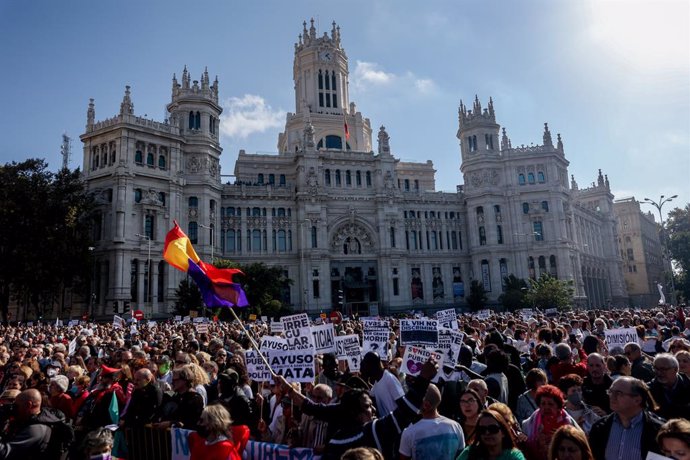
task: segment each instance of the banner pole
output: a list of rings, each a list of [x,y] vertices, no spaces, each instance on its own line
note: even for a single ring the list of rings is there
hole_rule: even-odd
[[[277,375],[272,369],[270,365],[264,355],[260,351],[258,346],[249,332],[245,330],[250,341],[252,347],[259,355],[266,366],[267,366],[273,377]],[[244,329],[244,327],[242,322],[239,318],[234,310],[234,308],[230,307],[230,310],[233,316]]]

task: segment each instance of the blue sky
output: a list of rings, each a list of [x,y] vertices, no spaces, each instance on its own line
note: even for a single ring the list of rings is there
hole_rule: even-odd
[[[44,156],[54,170],[61,165],[60,146],[63,131],[73,138],[71,168],[82,164],[82,148],[78,137],[84,130],[88,98],[95,98],[97,120],[117,114],[125,85],[130,85],[136,114],[163,121],[170,97],[172,76],[186,65],[197,79],[207,65],[211,77],[218,75],[224,110],[221,142],[223,174],[231,174],[239,148],[252,152],[273,152],[287,112],[294,111],[292,72],[293,46],[305,20],[314,17],[321,33],[329,30],[334,19],[341,28],[343,45],[349,58],[351,99],[376,130],[382,124],[388,129],[393,153],[402,160],[433,161],[437,172],[437,189],[451,191],[461,182],[456,110],[461,99],[469,104],[477,93],[484,104],[493,96],[498,122],[506,128],[513,145],[541,143],[544,121],[554,134],[561,132],[570,168],[581,188],[596,180],[597,168],[608,174],[616,198],[679,194],[677,205],[690,201],[690,5],[686,0],[470,1],[353,0],[346,2],[304,1],[107,1],[0,0],[0,85],[5,88],[0,123],[5,129],[0,145],[0,163]]]

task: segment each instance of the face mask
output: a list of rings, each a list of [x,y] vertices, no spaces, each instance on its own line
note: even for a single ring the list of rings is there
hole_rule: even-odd
[[[568,402],[569,402],[574,405],[578,405],[579,406],[582,402],[582,395],[580,392],[576,392],[571,394],[567,397]]]
[[[102,454],[93,455],[88,458],[91,460],[111,460],[111,453],[100,453]]]
[[[54,377],[56,374],[57,376],[57,370],[53,368],[51,368],[46,371],[46,375],[49,377]]]
[[[161,375],[162,375],[166,374],[169,370],[169,364],[163,364],[159,366],[159,371]]]
[[[266,399],[270,397],[272,392],[271,393],[271,389],[269,387],[268,389],[264,388],[262,391],[262,396]]]
[[[69,393],[75,395],[76,395],[78,391],[78,387],[76,385],[72,385],[69,390]]]

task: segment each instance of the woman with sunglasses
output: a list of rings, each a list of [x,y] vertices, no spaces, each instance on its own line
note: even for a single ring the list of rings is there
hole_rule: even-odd
[[[479,415],[476,430],[476,435],[474,441],[466,448],[462,451],[457,460],[524,460],[525,458],[520,450],[516,449],[508,424],[500,413],[491,409],[486,409]]]

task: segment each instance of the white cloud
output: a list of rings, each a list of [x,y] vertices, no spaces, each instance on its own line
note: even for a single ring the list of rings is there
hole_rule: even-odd
[[[286,115],[286,111],[278,109],[274,110],[261,96],[249,94],[246,94],[240,98],[234,97],[225,100],[222,104],[224,112],[221,118],[221,134],[224,136],[238,138],[245,138],[254,133],[261,133],[273,128],[278,128],[283,125]]]
[[[437,88],[435,82],[429,78],[422,78],[409,71],[403,74],[399,75],[381,69],[379,64],[370,62],[356,61],[356,66],[351,79],[353,85],[355,89],[363,93],[375,88],[378,91],[385,88],[395,92],[411,94],[419,94],[428,95],[434,93]]]

